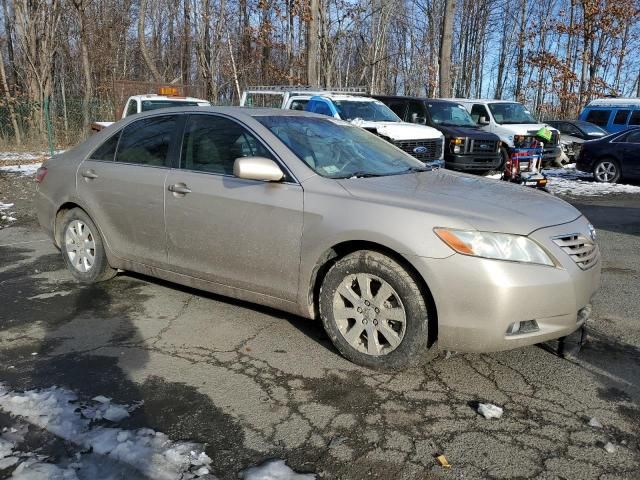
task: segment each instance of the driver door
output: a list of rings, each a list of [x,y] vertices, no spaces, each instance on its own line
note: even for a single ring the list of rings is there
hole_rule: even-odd
[[[260,156],[277,160],[270,150],[243,125],[227,117],[210,114],[192,114],[187,119],[183,137],[180,169],[169,171],[165,191],[165,212],[168,259],[172,269],[180,273],[237,288],[292,301],[296,300],[303,217],[303,189],[288,175],[284,181],[276,183],[242,179],[233,176],[234,160],[239,157]]]

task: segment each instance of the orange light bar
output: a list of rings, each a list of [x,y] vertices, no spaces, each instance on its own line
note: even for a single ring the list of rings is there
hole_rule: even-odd
[[[177,87],[165,86],[163,86],[159,88],[159,95],[170,96],[177,96],[179,92]]]

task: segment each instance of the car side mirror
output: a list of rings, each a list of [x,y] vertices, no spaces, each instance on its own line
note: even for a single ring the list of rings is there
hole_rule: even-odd
[[[420,124],[424,125],[425,123],[426,125],[426,118],[418,115],[415,111],[411,115],[411,123]]]
[[[280,167],[273,160],[263,157],[243,157],[235,159],[234,164],[233,172],[236,177],[244,179],[274,182],[280,181],[284,178],[284,174]]]
[[[489,121],[488,121],[487,117],[483,116],[480,116],[478,122],[481,125],[489,125]]]

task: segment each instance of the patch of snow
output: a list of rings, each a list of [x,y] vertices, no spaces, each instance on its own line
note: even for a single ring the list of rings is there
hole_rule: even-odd
[[[102,456],[110,462],[112,473],[114,466],[125,464],[154,480],[194,479],[202,475],[196,472],[208,472],[211,459],[205,454],[203,445],[191,442],[173,442],[163,433],[147,428],[132,430],[104,427],[100,419],[122,419],[142,404],[122,405],[114,404],[107,397],[99,396],[89,402],[80,402],[73,392],[58,387],[21,392],[10,391],[0,382],[0,409],[25,420],[85,450]],[[30,459],[17,466],[13,477],[28,480],[77,480],[76,470],[61,465],[41,463],[39,459]],[[96,466],[96,460],[91,460],[88,467],[100,472],[100,476],[81,475],[82,479],[89,478],[96,479],[127,478],[109,474]],[[14,445],[2,443],[0,447],[5,457],[19,455],[11,455]],[[83,469],[89,453],[73,462]]]
[[[246,469],[240,473],[240,478],[243,480],[316,480],[316,474],[299,474],[286,465],[285,460],[276,459],[272,459],[264,462],[260,465]]]
[[[0,161],[11,162],[18,164],[22,162],[26,162],[38,160],[41,160],[50,156],[50,152],[46,151],[15,152],[13,151],[7,151],[3,152],[0,152]],[[65,150],[60,150],[53,153],[60,153]]]
[[[593,427],[598,428],[602,428],[603,426],[600,421],[596,418],[595,417],[591,417],[589,420],[588,424]]]
[[[31,163],[33,164],[16,165],[4,166],[0,166],[0,172],[4,172],[18,174],[26,176],[31,176],[35,175],[38,169],[41,165],[41,163]]]
[[[478,412],[486,418],[488,419],[493,418],[500,418],[503,414],[503,410],[502,408],[492,404],[488,404],[480,403],[478,406]]]
[[[74,292],[69,290],[66,290],[62,291],[57,291],[46,293],[39,294],[31,297],[28,297],[29,300],[42,299],[47,299],[59,296],[65,296],[69,295]],[[38,273],[37,270],[36,273]]]
[[[552,193],[573,196],[598,196],[612,194],[619,194],[640,193],[640,186],[621,184],[598,183],[594,180],[592,174],[576,170],[575,164],[570,164],[562,168],[546,169],[542,172],[549,180],[547,187]]]

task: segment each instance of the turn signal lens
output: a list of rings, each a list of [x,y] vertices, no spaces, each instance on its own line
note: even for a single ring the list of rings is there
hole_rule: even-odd
[[[37,170],[37,171],[35,179],[36,183],[42,183],[48,171],[46,167],[42,166]]]
[[[451,140],[451,144],[454,145],[460,145],[464,144],[465,139],[463,138],[452,138]]]

